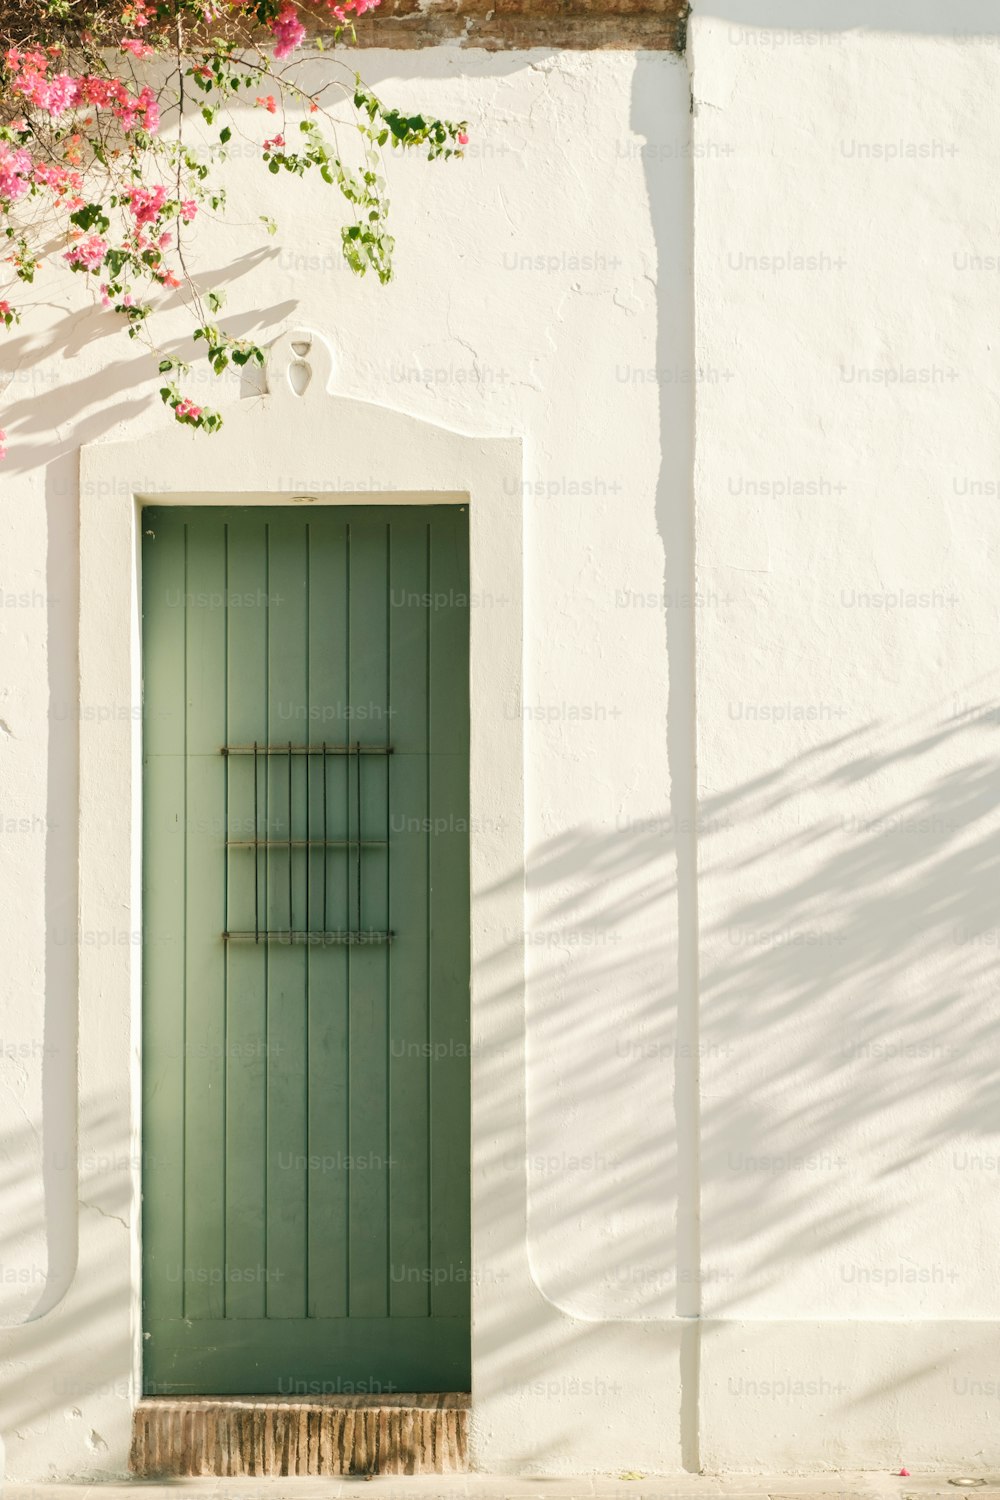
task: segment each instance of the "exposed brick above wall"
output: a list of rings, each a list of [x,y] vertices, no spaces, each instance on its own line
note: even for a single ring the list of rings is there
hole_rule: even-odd
[[[360,46],[414,49],[450,42],[492,51],[534,48],[683,51],[689,0],[528,0],[383,0],[377,12],[356,26]]]

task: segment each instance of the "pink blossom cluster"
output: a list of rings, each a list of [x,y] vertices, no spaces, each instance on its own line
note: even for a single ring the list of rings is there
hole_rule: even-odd
[[[138,66],[174,44],[164,21],[172,8],[152,0],[113,0],[108,30],[102,24],[80,34],[94,61],[75,61],[80,53],[66,46],[33,44],[0,48],[0,92],[5,103],[5,126],[0,144],[0,224],[12,241],[4,252],[8,265],[25,282],[42,266],[26,234],[17,239],[15,203],[44,189],[67,217],[68,237],[51,254],[73,271],[107,277],[100,287],[100,302],[124,316],[134,337],[152,310],[144,293],[128,286],[136,277],[168,290],[182,287],[181,276],[167,266],[165,252],[180,241],[181,227],[195,221],[204,191],[191,174],[187,182],[188,199],[161,186],[142,185],[141,160],[147,143],[139,132],[154,136],[160,128],[160,106],[155,88],[135,80]],[[268,15],[275,59],[285,59],[304,44],[310,16],[328,17],[341,26],[376,9],[381,0],[277,0],[262,6],[254,0],[202,0],[199,12],[208,22],[243,11],[256,25]],[[172,389],[165,394],[178,422],[213,430],[220,418]],[[89,208],[86,183],[98,163],[109,175],[111,184]],[[281,88],[255,101],[267,113],[277,116],[285,94],[279,71],[274,71]],[[207,52],[192,70],[211,90],[218,64],[209,67]],[[0,299],[0,332],[19,321],[18,309]],[[262,147],[268,155],[289,150],[283,134],[275,130]],[[95,58],[117,52],[127,83],[116,76]],[[122,231],[109,228],[113,208],[125,219]],[[7,435],[0,429],[0,460],[7,456]],[[467,141],[464,131],[456,136],[461,146]]]
[[[101,236],[94,234],[81,240],[65,253],[64,257],[73,270],[95,271],[100,267],[108,250],[108,241]]]
[[[127,190],[130,209],[139,227],[155,222],[160,215],[167,197],[166,188],[161,185],[151,189],[140,187],[132,187]]]
[[[285,58],[300,45],[306,34],[306,28],[295,6],[288,3],[269,24],[276,39],[274,54],[277,59]],[[359,17],[378,6],[381,0],[324,0],[327,10],[339,24],[346,24],[351,15]]]
[[[82,175],[57,163],[36,162],[33,167],[32,179],[37,185],[47,187],[58,196],[63,196],[70,191],[77,195],[83,186]],[[81,200],[73,198],[74,206],[79,206]]]
[[[10,86],[12,91],[57,120],[68,110],[81,105],[111,110],[127,133],[139,124],[150,134],[159,128],[159,105],[153,90],[146,85],[137,97],[119,80],[88,75],[74,77],[66,72],[50,73],[55,58],[37,49],[22,50],[10,47],[5,54],[6,67],[11,75]]]
[[[275,19],[270,22],[270,28],[276,39],[274,54],[277,59],[285,58],[300,45],[306,34],[306,29],[302,22],[296,9],[290,5],[286,5]]]
[[[33,168],[33,161],[28,151],[22,148],[14,148],[0,141],[0,199],[11,203],[22,197],[29,189]]]
[[[149,23],[151,8],[147,0],[129,0],[122,13],[122,21],[125,26],[140,29],[146,27]]]
[[[380,0],[344,0],[343,4],[331,3],[331,0],[326,0],[327,7],[340,23],[346,23],[349,13],[353,12],[355,16],[360,17],[379,6]]]

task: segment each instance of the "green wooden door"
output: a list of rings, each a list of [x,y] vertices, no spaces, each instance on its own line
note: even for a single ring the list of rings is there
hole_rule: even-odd
[[[144,800],[143,1175],[144,1379],[147,1394],[294,1394],[468,1390],[470,1380],[468,690],[468,512],[454,506],[314,508],[159,508],[142,512]]]

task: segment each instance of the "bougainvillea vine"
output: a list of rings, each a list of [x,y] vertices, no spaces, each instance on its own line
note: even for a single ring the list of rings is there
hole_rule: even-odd
[[[158,297],[168,290],[182,298],[193,319],[193,336],[215,374],[264,360],[263,350],[251,340],[233,337],[220,325],[223,293],[201,290],[189,258],[199,219],[225,213],[227,164],[237,145],[257,155],[265,171],[321,180],[338,190],[346,209],[340,231],[343,255],[354,273],[390,280],[394,242],[388,228],[385,149],[422,151],[430,160],[461,155],[468,138],[465,124],[390,109],[343,63],[345,45],[356,40],[355,23],[380,0],[84,0],[0,0],[0,256],[0,325],[8,330],[21,321],[23,287],[54,267],[88,278],[100,303],[158,355],[162,398],[177,422],[211,433],[222,425],[221,413],[195,402],[182,388],[191,363],[160,351],[153,330]],[[305,66],[318,49],[330,54],[322,70]],[[265,127],[255,136],[247,134],[248,110]],[[272,217],[260,216],[268,234],[278,232]],[[0,430],[0,459],[6,455],[6,437]]]

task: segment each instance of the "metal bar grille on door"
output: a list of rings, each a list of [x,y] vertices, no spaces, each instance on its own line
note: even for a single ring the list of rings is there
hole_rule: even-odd
[[[227,906],[230,921],[246,906],[247,927],[228,927],[221,936],[227,942],[327,945],[372,945],[389,943],[394,932],[364,926],[364,852],[388,848],[388,839],[363,836],[363,761],[368,757],[389,757],[393,747],[358,743],[309,745],[255,743],[222,746],[221,754],[227,758],[226,790]],[[343,790],[348,795],[336,799],[347,812],[346,829],[330,831],[334,799],[330,793],[330,770],[337,764],[346,765]],[[235,785],[230,769],[233,758],[252,760],[252,786]],[[245,858],[252,866],[252,894],[242,868],[238,882],[232,881],[233,861]],[[252,837],[233,837],[233,806],[246,808],[238,817],[239,832],[249,825]],[[337,905],[336,885],[345,920],[342,925],[331,925],[331,905]],[[330,859],[345,861],[340,879],[331,881]],[[303,826],[295,828],[297,806]],[[246,894],[242,904],[233,884]]]

